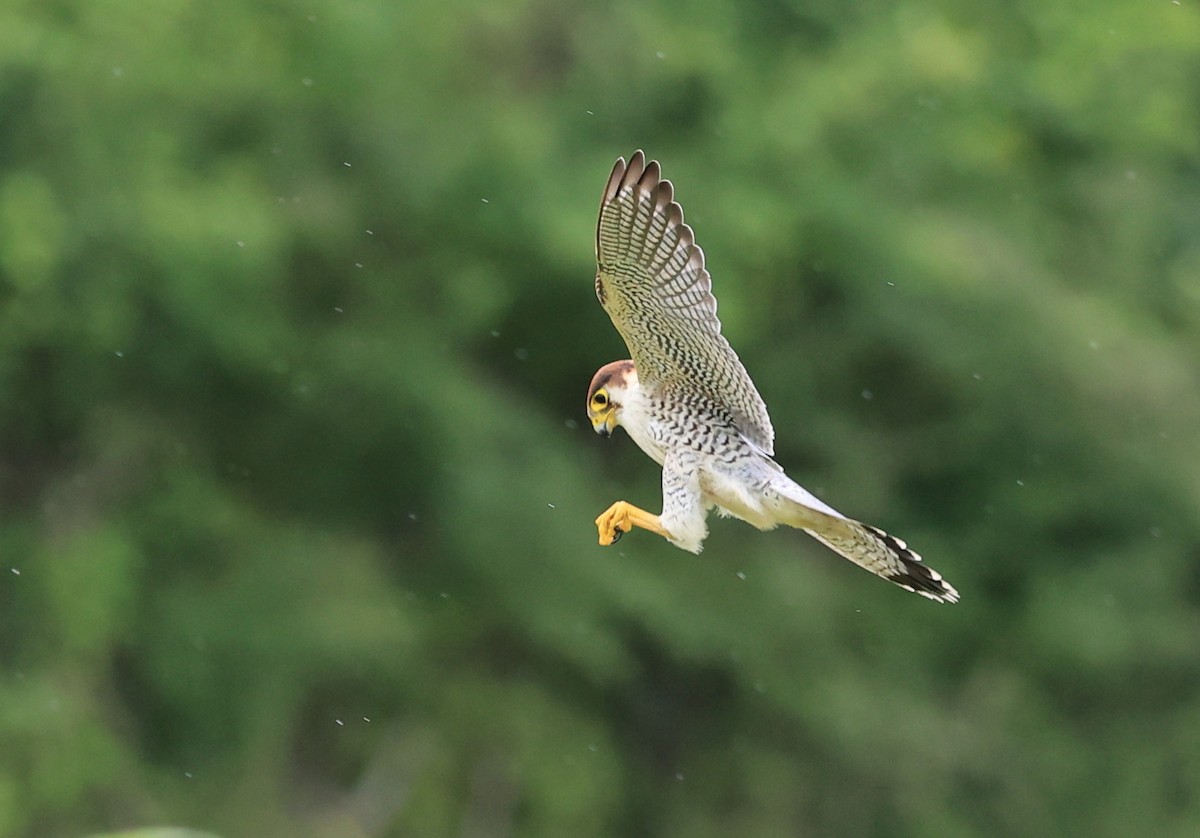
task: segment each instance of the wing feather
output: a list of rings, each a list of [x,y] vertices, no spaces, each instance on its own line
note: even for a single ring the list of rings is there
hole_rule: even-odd
[[[703,253],[685,219],[671,182],[662,178],[658,161],[647,161],[639,149],[627,163],[619,157],[603,192],[596,234],[597,295],[629,349],[643,385],[699,395],[725,410],[744,437],[768,454],[773,453],[774,434],[766,406],[734,350],[723,335]]]

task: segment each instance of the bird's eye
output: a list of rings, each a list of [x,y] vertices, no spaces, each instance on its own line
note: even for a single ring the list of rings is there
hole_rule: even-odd
[[[597,407],[605,407],[608,401],[606,394],[602,392],[597,392],[593,397],[593,404]]]

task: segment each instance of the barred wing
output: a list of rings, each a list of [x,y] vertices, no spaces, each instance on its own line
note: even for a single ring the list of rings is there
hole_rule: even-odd
[[[597,296],[627,345],[643,386],[677,392],[684,402],[689,394],[698,395],[725,409],[744,437],[768,454],[773,453],[774,432],[764,403],[734,350],[723,336],[704,256],[673,195],[672,183],[662,178],[658,161],[647,162],[639,149],[627,164],[622,157],[617,160],[602,197],[597,230]]]

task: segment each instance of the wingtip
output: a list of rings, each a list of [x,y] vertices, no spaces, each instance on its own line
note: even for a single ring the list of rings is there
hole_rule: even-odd
[[[652,172],[655,177],[659,171],[659,165],[656,160],[647,162],[645,154],[639,148],[631,157],[621,182],[621,189],[643,184]]]
[[[624,156],[617,158],[604,189],[602,195],[601,205],[606,204],[614,198],[618,190],[628,168]]]
[[[652,191],[662,180],[660,164],[655,160],[648,161],[643,150],[638,149],[630,156],[628,164],[623,156],[617,158],[602,195],[602,205],[612,201],[622,188],[640,185],[644,191]]]
[[[654,189],[662,181],[661,166],[657,160],[652,160],[644,165],[642,172],[637,182],[644,190],[648,192]]]

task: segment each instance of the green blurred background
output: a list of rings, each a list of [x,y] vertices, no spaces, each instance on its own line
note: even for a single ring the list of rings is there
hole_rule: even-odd
[[[1200,830],[1200,17],[1194,0],[811,2],[371,1],[17,0],[0,9],[0,836],[66,836],[174,825],[230,836],[1195,836]],[[600,441],[583,420],[584,389],[594,369],[626,352],[593,295],[592,223],[613,160],[640,147],[662,162],[707,253],[726,329],[772,410],[781,464],[834,506],[904,537],[962,591],[961,605],[940,607],[866,575],[800,534],[718,520],[701,558],[638,532],[607,551],[596,546],[593,518],[618,497],[657,509],[658,471],[625,437]]]

